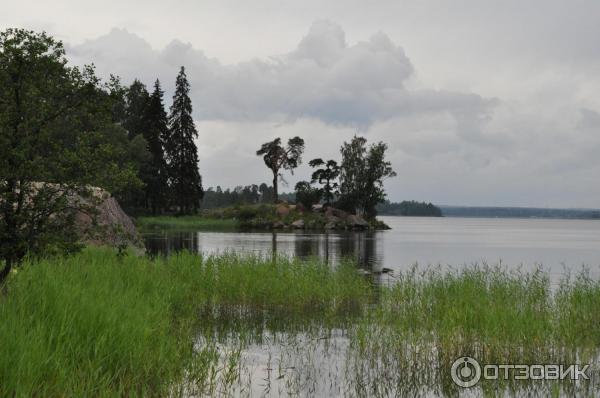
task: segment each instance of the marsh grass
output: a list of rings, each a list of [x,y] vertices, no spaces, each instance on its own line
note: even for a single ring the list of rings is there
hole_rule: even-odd
[[[454,385],[450,377],[450,365],[459,357],[470,356],[485,364],[592,364],[592,377],[598,370],[598,356],[600,345],[600,332],[597,314],[600,314],[600,283],[590,278],[585,270],[574,278],[565,277],[558,287],[551,285],[549,275],[539,268],[531,272],[511,271],[503,267],[474,266],[452,271],[433,268],[422,270],[415,268],[398,276],[396,285],[381,290],[380,303],[352,328],[352,348],[349,362],[355,377],[351,378],[356,395],[384,396],[409,391],[418,391],[438,395],[457,395],[460,389]],[[507,382],[481,382],[479,393],[492,396],[508,391],[508,395],[539,395],[562,394],[588,396],[597,396],[599,386],[597,377],[592,383],[515,381]]]
[[[470,355],[485,363],[596,363],[600,341],[600,283],[583,272],[554,286],[541,268],[532,272],[509,271],[503,267],[474,266],[455,271],[439,268],[415,269],[395,275],[395,285],[376,288],[371,281],[359,275],[350,260],[331,268],[317,259],[302,261],[281,256],[275,258],[227,253],[207,257],[183,253],[164,258],[119,257],[109,249],[87,249],[77,256],[29,262],[9,279],[0,297],[0,396],[119,396],[322,395],[373,396],[457,395],[459,391],[450,378],[449,366],[458,356]],[[485,382],[478,388],[481,395],[572,395],[593,396],[599,392],[597,379],[588,383],[554,382],[547,383]]]
[[[210,346],[194,351],[193,336],[203,320],[257,313],[287,313],[294,316],[320,317],[324,319],[341,315],[349,308],[360,308],[368,290],[367,284],[346,267],[332,269],[320,263],[309,263],[280,258],[276,262],[266,258],[228,254],[204,258],[184,252],[163,260],[129,256],[120,259],[111,250],[87,249],[81,254],[67,258],[55,258],[27,264],[7,282],[0,303],[0,396],[164,396],[187,379],[197,380],[214,370],[215,357]],[[210,317],[198,317],[199,313],[210,313]]]

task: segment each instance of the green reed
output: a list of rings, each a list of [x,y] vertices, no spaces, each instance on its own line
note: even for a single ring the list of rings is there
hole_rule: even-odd
[[[110,249],[88,249],[75,256],[27,262],[3,285],[0,296],[0,396],[184,396],[247,395],[256,385],[246,359],[249,347],[268,347],[268,362],[257,368],[270,370],[267,378],[258,381],[263,391],[300,395],[315,390],[354,396],[418,395],[422,394],[455,395],[460,391],[450,380],[449,365],[457,358],[468,354],[486,363],[594,363],[600,344],[600,283],[584,272],[552,284],[548,274],[540,269],[529,272],[510,271],[503,267],[474,266],[456,270],[438,268],[414,269],[394,275],[395,283],[388,287],[375,287],[368,278],[359,275],[350,259],[333,268],[316,259],[301,261],[295,258],[224,254],[205,256],[183,253],[163,258],[120,256]],[[599,392],[596,384],[555,383],[534,385],[542,394],[576,393],[585,396]],[[515,392],[529,387],[511,383],[481,383],[481,393],[492,396],[501,391]]]
[[[332,269],[316,261],[303,262],[282,258],[275,260],[266,258],[228,254],[212,257],[205,257],[184,253],[162,259],[128,256],[120,259],[112,250],[88,249],[81,254],[67,258],[54,258],[26,264],[8,280],[0,301],[0,396],[162,396],[190,377],[196,380],[203,374],[208,375],[215,361],[208,346],[195,351],[192,341],[201,320],[198,315],[202,312],[221,313],[285,312],[293,315],[332,316],[343,312],[348,307],[361,307],[369,287],[347,267]]]

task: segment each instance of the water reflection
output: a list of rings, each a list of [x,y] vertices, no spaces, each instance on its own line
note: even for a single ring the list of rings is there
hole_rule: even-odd
[[[355,257],[360,267],[376,273],[386,268],[394,270],[395,274],[408,270],[417,262],[421,267],[442,265],[457,268],[475,263],[502,264],[510,268],[521,268],[526,271],[535,269],[541,263],[553,280],[559,280],[567,270],[578,272],[584,264],[589,267],[592,277],[600,277],[600,221],[580,220],[537,220],[435,218],[381,217],[393,228],[389,231],[367,232],[337,231],[328,233],[314,233],[306,231],[246,232],[176,231],[151,232],[144,235],[149,254],[168,254],[184,249],[194,252],[214,253],[228,251],[259,253],[266,255],[274,253],[301,257],[319,256],[329,264],[336,265],[345,256]]]
[[[361,267],[377,272],[380,271],[383,263],[378,247],[381,243],[377,238],[378,232],[309,233],[305,232],[270,232],[266,233],[216,232],[163,231],[159,233],[148,233],[143,235],[149,255],[166,255],[183,250],[213,254],[226,251],[247,252],[258,254],[280,254],[302,258],[319,257],[329,264],[337,265],[343,257],[354,257]]]

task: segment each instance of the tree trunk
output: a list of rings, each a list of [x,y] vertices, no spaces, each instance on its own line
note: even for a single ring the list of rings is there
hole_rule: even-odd
[[[279,203],[278,202],[278,173],[276,172],[274,172],[273,185],[273,199],[275,204]]]

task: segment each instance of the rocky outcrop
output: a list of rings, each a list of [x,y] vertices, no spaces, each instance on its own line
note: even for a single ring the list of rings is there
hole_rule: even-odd
[[[80,210],[76,211],[75,222],[75,226],[83,242],[95,245],[106,245],[120,248],[129,247],[135,249],[135,251],[145,251],[144,245],[141,239],[132,220],[123,210],[116,199],[107,192],[98,188],[93,188],[91,198],[74,198],[74,202],[85,203],[92,211],[86,211]]]
[[[358,215],[354,215],[346,212],[342,210],[331,207],[328,207],[325,211],[325,215],[327,222],[325,229],[339,229],[340,227],[348,229],[368,229],[371,225],[364,218]]]
[[[288,229],[329,230],[356,230],[379,229],[388,229],[385,224],[376,220],[365,220],[362,216],[351,214],[345,211],[330,206],[314,205],[309,209],[299,204],[293,205],[286,202],[282,202],[274,206],[271,212],[271,217],[267,216],[268,222],[262,225],[258,222],[252,224],[252,228]]]
[[[360,229],[365,229],[369,228],[369,223],[361,217],[357,215],[348,215],[348,216],[345,221],[347,225],[351,227],[351,228]]]
[[[326,217],[330,217],[334,216],[341,219],[345,219],[348,217],[349,213],[339,209],[331,207],[328,207],[325,211],[325,213]]]

